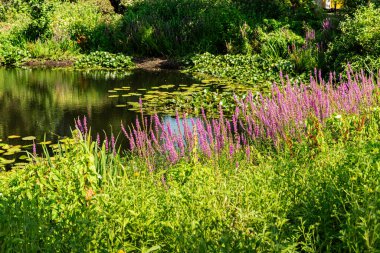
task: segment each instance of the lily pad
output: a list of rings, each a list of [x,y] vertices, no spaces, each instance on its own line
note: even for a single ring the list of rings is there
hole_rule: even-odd
[[[134,107],[140,107],[140,104],[137,102],[128,102],[126,103]]]
[[[11,164],[15,162],[15,159],[10,160],[0,157],[0,165],[4,165]]]
[[[21,151],[21,146],[19,145],[15,146],[13,146],[8,149],[8,152],[12,152],[17,153]]]
[[[120,104],[115,106],[121,108],[122,107],[126,107],[128,105],[124,104]]]
[[[169,89],[175,87],[175,85],[171,84],[167,84],[169,85],[161,85],[160,88],[163,89]]]
[[[11,135],[7,137],[9,138],[7,139],[16,139],[22,137],[18,135]]]
[[[18,158],[21,160],[27,160],[29,157],[26,155],[22,155]]]
[[[2,146],[2,149],[7,150],[11,147],[10,145],[6,144]]]
[[[48,145],[52,143],[51,141],[46,141],[42,142],[38,143],[38,144],[43,145]]]
[[[116,98],[120,96],[118,95],[110,95],[107,97],[112,98]]]
[[[14,152],[10,152],[8,151],[4,153],[3,156],[11,156],[16,154]]]
[[[59,140],[59,142],[66,144],[71,144],[75,143],[75,140],[70,138],[67,138]]]
[[[26,136],[28,137],[23,137],[22,140],[27,141],[32,141],[36,139],[36,137],[34,136]]]

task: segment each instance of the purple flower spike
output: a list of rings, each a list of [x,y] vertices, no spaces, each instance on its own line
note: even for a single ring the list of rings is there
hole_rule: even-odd
[[[97,147],[100,147],[100,136],[98,132],[97,135],[96,139],[97,145]]]
[[[84,133],[87,134],[88,133],[87,120],[86,116],[84,116],[83,119],[83,123]]]
[[[32,152],[34,157],[37,157],[36,146],[35,142],[33,140]]]
[[[116,144],[114,135],[112,133],[111,138],[111,144],[114,157],[116,154]]]

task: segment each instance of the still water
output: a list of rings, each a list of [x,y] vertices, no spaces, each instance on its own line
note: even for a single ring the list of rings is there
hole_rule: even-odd
[[[38,141],[47,140],[56,141],[59,137],[71,136],[70,130],[74,125],[74,118],[86,114],[93,133],[105,131],[110,132],[112,127],[118,133],[121,119],[126,125],[136,119],[136,112],[130,111],[128,107],[118,108],[117,104],[138,101],[138,96],[111,98],[109,91],[119,87],[130,87],[128,93],[141,93],[141,89],[149,90],[153,87],[167,84],[182,85],[191,85],[196,81],[190,76],[177,72],[169,71],[156,71],[152,72],[139,70],[127,73],[100,71],[83,72],[66,70],[36,69],[10,69],[0,68],[0,137],[0,142],[16,144],[22,142],[21,138],[17,139],[7,138],[12,135],[27,136],[35,136]]]

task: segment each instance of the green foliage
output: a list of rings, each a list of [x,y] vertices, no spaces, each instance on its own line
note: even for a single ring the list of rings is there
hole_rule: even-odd
[[[70,40],[62,40],[57,42],[50,40],[43,41],[39,40],[34,41],[36,42],[26,44],[27,49],[31,58],[34,59],[43,59],[58,60],[71,59],[75,57],[79,54],[79,48],[75,42]]]
[[[249,252],[253,249],[258,252],[276,251],[309,252],[376,251],[380,242],[379,194],[380,168],[379,108],[374,108],[371,112],[359,116],[337,115],[327,120],[326,125],[321,126],[310,120],[308,126],[310,136],[300,142],[287,143],[280,151],[258,143],[252,143],[250,161],[242,155],[231,159],[224,153],[218,158],[210,160],[185,160],[173,166],[158,167],[154,172],[149,173],[145,163],[137,157],[106,154],[104,145],[100,148],[88,138],[81,140],[76,137],[74,143],[59,147],[54,159],[49,156],[44,159],[38,158],[24,169],[0,174],[0,251],[31,252],[114,252],[120,251],[207,252]],[[316,147],[314,134],[319,134]]]
[[[136,4],[128,8],[124,15],[123,21],[120,25],[119,29],[120,33],[118,36],[123,36],[124,40],[118,40],[118,47],[127,52],[134,52],[146,55],[183,55],[191,53],[208,51],[214,53],[227,51],[227,43],[234,47],[244,44],[240,28],[244,23],[244,19],[234,5],[225,0],[214,1],[198,0],[194,1],[186,0],[161,0],[157,1],[144,1]]]
[[[6,9],[4,5],[0,5],[0,22],[5,21],[6,21]]]
[[[285,27],[280,28],[275,30],[267,33],[259,29],[261,47],[260,50],[260,54],[263,58],[275,61],[281,58],[287,58],[290,46],[300,46],[304,44],[305,40],[300,36],[295,33],[289,29]]]
[[[357,72],[363,70],[367,72],[368,73],[377,73],[378,70],[380,70],[380,57],[370,56],[371,55],[363,56],[357,55],[359,56],[355,56],[350,59],[350,65],[345,67],[347,71],[348,69],[347,68],[351,68],[352,70]]]
[[[19,36],[11,35],[6,38],[2,37],[0,37],[0,67],[1,65],[10,66],[16,66],[21,64],[29,55],[28,51],[26,50],[24,42],[17,37]]]
[[[217,56],[207,53],[195,56],[191,58],[191,62],[192,66],[190,70],[193,72],[210,75],[221,78],[240,83],[252,85],[263,88],[268,87],[275,81],[278,81],[280,71],[291,74],[293,70],[293,67],[290,61],[280,58],[272,60],[263,58],[259,55],[217,55]]]
[[[359,58],[363,57],[363,62],[366,57],[375,58],[380,56],[380,8],[378,8],[373,5],[369,5],[368,7],[362,7],[357,10],[352,17],[347,17],[340,25],[341,35],[337,37],[329,47],[328,52],[328,58],[331,62],[334,68],[339,69],[347,63],[354,59],[355,62],[359,62]]]
[[[64,39],[70,39],[75,42],[81,48],[82,52],[87,52],[96,50],[115,51],[117,50],[113,46],[112,37],[108,31],[110,29],[105,20],[107,16],[104,17],[97,6],[84,2],[78,2],[80,3],[71,4],[65,3],[56,7],[57,11],[53,24],[56,28],[54,32],[57,37]],[[64,24],[60,20],[68,20]],[[113,23],[112,18],[109,22]]]
[[[2,64],[6,66],[16,66],[20,64],[21,62],[25,60],[25,58],[29,56],[28,52],[24,49],[23,49],[16,47],[12,47],[12,46],[7,48],[7,51],[2,54],[3,60],[2,59]]]
[[[314,0],[274,0],[270,1],[264,0],[258,0],[254,1],[250,0],[233,0],[231,1],[239,7],[239,8],[245,15],[258,21],[269,18],[273,18],[280,19],[286,17],[297,20],[312,19],[316,19],[316,14],[320,13],[320,11]]]
[[[131,57],[123,55],[124,54],[114,54],[106,52],[98,51],[96,51],[84,56],[74,63],[76,68],[97,68],[120,69],[128,69],[133,67],[134,65],[132,61]]]
[[[51,17],[52,5],[46,0],[29,0],[27,1],[30,6],[30,10],[31,22],[25,32],[25,34],[28,40],[46,39],[51,37],[52,33],[50,25],[51,21]]]
[[[380,1],[378,0],[340,0],[341,4],[342,2],[344,6],[344,10],[348,12],[348,13],[352,13],[356,11],[357,9],[362,7],[364,6],[368,6],[369,4],[373,4],[377,6],[379,6],[380,5]]]

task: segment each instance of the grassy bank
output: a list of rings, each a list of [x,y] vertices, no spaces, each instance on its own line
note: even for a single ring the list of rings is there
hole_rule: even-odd
[[[287,87],[280,90],[275,87],[272,96],[254,101],[252,95],[243,101],[238,101],[238,106],[232,118],[220,115],[219,119],[209,120],[205,118],[188,123],[178,121],[178,130],[162,123],[158,117],[136,122],[129,130],[122,127],[122,134],[128,138],[131,152],[120,154],[114,135],[91,140],[85,118],[77,119],[72,142],[58,147],[55,156],[36,157],[26,168],[0,174],[0,249],[18,252],[84,252],[154,252],[192,251],[203,252],[299,251],[303,252],[338,251],[375,251],[379,249],[379,162],[380,134],[379,85],[375,80],[362,75],[331,86],[327,83],[313,81],[309,87]]]

